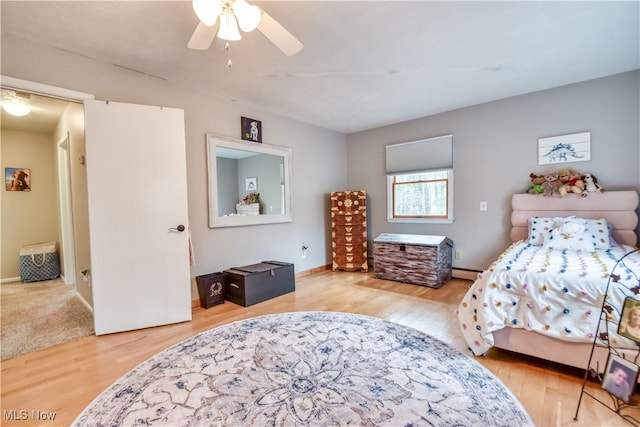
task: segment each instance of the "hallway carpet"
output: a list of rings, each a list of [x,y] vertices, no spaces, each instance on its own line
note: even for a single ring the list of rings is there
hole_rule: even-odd
[[[2,360],[94,334],[93,315],[76,295],[74,286],[67,285],[60,279],[28,283],[16,282],[0,284],[1,318],[1,339],[0,344]]]

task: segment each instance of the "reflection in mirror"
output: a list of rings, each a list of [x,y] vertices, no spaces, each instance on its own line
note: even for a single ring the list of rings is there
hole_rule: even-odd
[[[222,227],[287,222],[292,222],[290,192],[290,149],[272,145],[249,142],[207,134],[207,156],[209,179],[209,227]]]

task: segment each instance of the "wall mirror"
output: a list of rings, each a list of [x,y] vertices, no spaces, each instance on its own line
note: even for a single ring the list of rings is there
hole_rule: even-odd
[[[244,141],[237,139],[210,134],[206,134],[209,199],[209,228],[292,222],[291,184],[291,148]]]

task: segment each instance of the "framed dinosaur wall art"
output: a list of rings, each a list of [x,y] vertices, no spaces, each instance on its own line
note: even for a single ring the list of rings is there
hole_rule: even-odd
[[[538,139],[538,164],[543,165],[584,161],[591,160],[591,132],[578,133],[565,135],[541,138]]]

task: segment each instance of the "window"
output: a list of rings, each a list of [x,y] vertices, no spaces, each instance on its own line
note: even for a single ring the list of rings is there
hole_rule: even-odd
[[[387,221],[392,222],[440,222],[451,223],[453,219],[453,154],[452,135],[386,146],[387,192]]]
[[[431,171],[427,172],[391,175],[387,176],[388,186],[388,221],[393,222],[451,222],[453,218],[452,211],[452,192],[453,170],[445,171]]]

